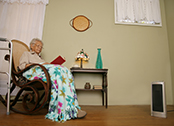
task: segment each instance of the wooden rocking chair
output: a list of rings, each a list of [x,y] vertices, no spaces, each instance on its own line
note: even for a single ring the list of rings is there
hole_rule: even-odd
[[[48,103],[50,95],[50,90],[51,82],[50,77],[45,67],[39,64],[33,64],[23,70],[19,70],[18,68],[19,64],[19,60],[22,55],[24,52],[25,51],[29,51],[29,47],[24,43],[20,41],[16,40],[12,40],[13,45],[12,64],[12,76],[11,74],[12,80],[11,85],[10,94],[13,93],[14,90],[17,86],[19,90],[16,95],[13,99],[11,97],[10,102],[10,110],[11,110],[18,113],[27,114],[31,114],[39,110],[45,106]],[[35,79],[31,81],[22,76],[23,73],[31,68],[31,67],[36,66],[36,65],[41,67],[45,74],[47,81],[47,83],[46,83],[39,79]],[[7,106],[7,95],[8,95],[7,93],[5,98],[3,98],[0,94],[0,99],[2,103],[6,106]],[[9,55],[5,55],[5,60],[10,60]],[[22,107],[20,107],[15,103],[21,103]],[[17,106],[19,107],[15,107],[16,106]]]

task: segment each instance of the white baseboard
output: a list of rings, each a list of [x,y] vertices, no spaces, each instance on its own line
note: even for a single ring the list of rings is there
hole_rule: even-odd
[[[0,94],[2,95],[6,95],[7,91],[7,84],[8,80],[0,80]],[[12,93],[12,94],[10,95],[15,96],[19,90],[19,88],[16,88]]]
[[[7,82],[9,81],[5,80],[0,80],[0,93],[1,95],[5,95],[7,92]]]

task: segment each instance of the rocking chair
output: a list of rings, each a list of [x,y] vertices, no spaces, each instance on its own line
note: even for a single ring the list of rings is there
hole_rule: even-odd
[[[25,51],[29,51],[29,47],[24,43],[20,41],[16,40],[12,40],[13,45],[12,60],[12,70],[11,75],[12,79],[11,83],[10,94],[18,87],[18,91],[15,97],[12,100],[12,96],[10,99],[10,110],[11,110],[18,113],[25,114],[32,114],[44,107],[48,102],[49,101],[50,91],[51,82],[50,77],[45,67],[39,64],[32,64],[31,66],[24,68],[26,69],[20,70],[18,68],[19,64],[19,60],[22,55],[24,52]],[[40,66],[43,71],[44,71],[47,81],[47,83],[46,83],[39,79],[29,80],[22,76],[23,73],[28,70],[32,67],[34,67],[35,66]],[[6,106],[7,106],[7,98],[8,92],[5,97],[4,99],[0,94],[0,99],[2,103]],[[10,60],[9,55],[5,55],[5,60]],[[19,104],[23,105],[21,106],[23,107],[19,107]]]

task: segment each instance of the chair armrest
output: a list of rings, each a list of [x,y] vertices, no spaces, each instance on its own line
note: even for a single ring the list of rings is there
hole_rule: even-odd
[[[50,76],[47,70],[43,65],[39,64],[31,64],[31,65],[22,70],[17,72],[13,69],[12,68],[12,73],[16,75],[17,76],[22,76],[23,73],[35,66],[38,66],[43,70],[46,77],[47,83],[47,88],[49,88],[50,90],[51,84]]]

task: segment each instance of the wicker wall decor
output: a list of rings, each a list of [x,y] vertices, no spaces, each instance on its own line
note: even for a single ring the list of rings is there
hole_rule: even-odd
[[[69,22],[72,27],[77,31],[81,32],[85,31],[93,25],[92,21],[86,17],[82,15],[79,15],[74,18],[69,21],[71,22]]]

